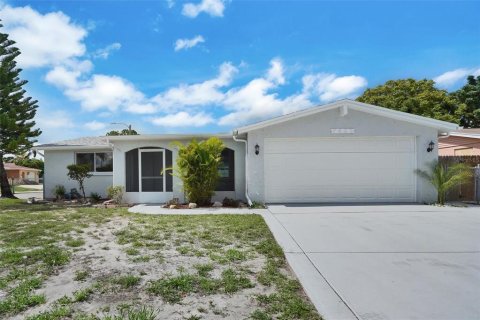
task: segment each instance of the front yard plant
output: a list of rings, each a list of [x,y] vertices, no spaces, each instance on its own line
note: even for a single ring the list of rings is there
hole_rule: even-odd
[[[85,164],[72,164],[67,166],[68,172],[67,171],[67,176],[72,180],[73,180],[77,181],[84,200],[85,202],[86,198],[84,184],[85,180],[91,177],[92,176],[90,172],[91,171],[90,166],[91,165]]]
[[[224,148],[223,142],[215,136],[207,140],[198,142],[194,140],[185,145],[179,142],[174,144],[178,149],[178,156],[176,162],[175,173],[182,181],[185,194],[189,202],[195,203],[201,206],[207,206],[211,204],[211,199],[218,181],[219,177],[218,169],[221,162],[221,153]]]
[[[111,186],[107,188],[107,194],[108,198],[112,200],[117,204],[121,204],[123,200],[124,188],[121,186]]]
[[[463,163],[458,163],[450,165],[443,164],[437,161],[435,161],[430,164],[430,171],[416,170],[417,174],[431,183],[438,192],[437,199],[438,204],[443,205],[445,204],[447,192],[457,186],[468,181],[472,177],[473,173],[472,169],[467,165]]]
[[[149,216],[128,213],[125,208],[100,208],[68,207],[58,203],[28,205],[18,200],[0,200],[0,319],[49,319],[226,319],[321,319],[305,296],[299,283],[291,274],[282,251],[260,215],[184,215]]]

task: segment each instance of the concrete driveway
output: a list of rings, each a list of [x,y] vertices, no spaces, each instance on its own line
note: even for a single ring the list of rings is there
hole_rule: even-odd
[[[345,206],[292,206],[273,205],[268,208],[272,215],[266,219],[275,236],[283,248],[292,267],[304,286],[309,296],[326,319],[480,319],[480,208],[445,208],[429,206],[411,205]]]

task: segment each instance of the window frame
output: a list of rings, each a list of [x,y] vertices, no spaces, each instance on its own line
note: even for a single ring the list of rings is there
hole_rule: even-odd
[[[161,148],[155,149],[143,149],[139,148],[138,151],[138,171],[139,187],[139,191],[137,192],[144,193],[163,193],[167,192],[166,189],[166,175],[162,173],[162,181],[163,187],[162,191],[143,191],[142,186],[142,166],[141,162],[142,158],[142,153],[151,152],[161,152],[162,154],[163,167],[165,171],[165,149],[159,149]]]
[[[93,175],[113,175],[113,151],[78,151],[80,152],[75,152],[74,159],[74,163],[77,164],[77,154],[93,154],[93,171],[88,172]],[[96,163],[96,154],[98,153],[111,153],[112,155],[112,171],[96,171],[97,164]]]

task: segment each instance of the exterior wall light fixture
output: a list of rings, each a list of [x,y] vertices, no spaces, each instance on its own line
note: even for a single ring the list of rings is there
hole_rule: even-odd
[[[428,146],[427,151],[428,152],[432,152],[434,149],[435,143],[432,141],[431,141]]]
[[[258,155],[260,151],[260,145],[259,147],[258,142],[255,146],[255,154]]]

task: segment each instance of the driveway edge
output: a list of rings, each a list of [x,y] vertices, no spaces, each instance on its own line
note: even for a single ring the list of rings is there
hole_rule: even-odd
[[[273,215],[268,209],[261,213],[261,214],[273,235],[276,240],[285,252],[286,259],[294,273],[299,280],[304,289],[306,294],[317,310],[324,319],[332,319],[359,320],[346,304],[337,294],[330,285],[319,272],[284,227]]]

